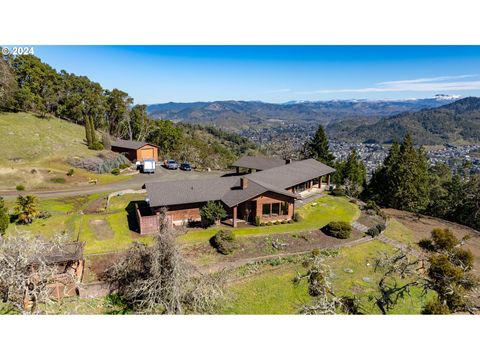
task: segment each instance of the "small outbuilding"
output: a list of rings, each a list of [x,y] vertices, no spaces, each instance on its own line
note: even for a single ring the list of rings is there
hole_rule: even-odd
[[[115,152],[120,153],[126,156],[129,160],[133,162],[154,159],[157,163],[158,159],[158,147],[152,144],[144,142],[127,140],[117,140],[112,142],[111,146],[111,150]]]

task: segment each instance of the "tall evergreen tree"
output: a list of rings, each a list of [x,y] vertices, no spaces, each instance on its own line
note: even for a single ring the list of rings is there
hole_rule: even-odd
[[[386,159],[381,167],[376,170],[370,182],[367,196],[379,203],[386,206],[408,211],[419,212],[425,210],[429,202],[429,182],[427,158],[423,149],[415,150],[410,134],[407,134],[401,146],[397,144],[393,144]]]
[[[336,185],[343,185],[346,191],[349,196],[358,196],[366,186],[366,169],[362,161],[358,159],[355,149],[353,148],[346,161],[339,161],[335,163],[335,167],[336,171],[334,174],[333,179]]]
[[[84,123],[86,136],[87,146],[90,148],[92,145],[93,144],[92,139],[91,125],[89,115],[85,116],[85,121],[84,119],[85,125]]]
[[[306,142],[305,147],[306,156],[313,158],[327,165],[332,166],[335,159],[334,155],[330,152],[329,143],[328,139],[324,130],[323,126],[320,124],[316,132],[312,138]]]

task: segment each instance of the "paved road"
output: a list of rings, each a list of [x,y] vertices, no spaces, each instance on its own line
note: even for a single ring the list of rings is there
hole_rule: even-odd
[[[134,175],[131,179],[115,183],[100,185],[95,185],[91,184],[68,189],[41,191],[25,191],[21,193],[33,194],[42,198],[55,198],[90,194],[104,192],[111,192],[129,189],[140,189],[144,183],[154,181],[171,181],[189,179],[195,179],[216,178],[225,174],[225,172],[218,171],[204,172],[197,172],[195,171],[187,172],[179,170],[167,170],[162,167],[157,167],[155,174],[140,174]],[[0,196],[6,198],[16,197],[20,194],[18,191],[8,191],[0,190]]]

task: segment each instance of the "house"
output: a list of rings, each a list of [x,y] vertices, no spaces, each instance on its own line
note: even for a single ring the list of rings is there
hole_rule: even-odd
[[[146,160],[151,159],[158,161],[158,147],[154,145],[145,142],[126,140],[120,140],[113,141],[111,145],[111,150],[115,152],[120,153],[126,156],[129,160],[133,162]]]
[[[243,156],[231,165],[236,169],[236,174],[240,173],[240,169],[244,168],[247,172],[251,173],[254,171],[260,171],[280,166],[290,162],[289,160],[285,160],[278,158],[269,158],[261,156]]]
[[[136,214],[141,234],[153,233],[158,230],[160,208],[166,208],[169,222],[173,225],[181,225],[201,221],[200,210],[208,201],[218,201],[223,205],[228,215],[225,223],[235,227],[242,223],[266,222],[292,219],[295,211],[295,200],[302,197],[305,192],[324,190],[323,178],[326,182],[326,186],[330,186],[330,175],[336,170],[313,159],[307,159],[277,166],[245,175],[221,177],[216,179],[157,182],[148,183],[144,185],[148,195],[148,206],[142,210],[136,208]]]

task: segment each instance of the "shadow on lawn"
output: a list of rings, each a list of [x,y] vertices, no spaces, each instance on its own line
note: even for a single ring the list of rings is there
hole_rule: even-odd
[[[135,206],[137,204],[140,212],[142,216],[144,216],[151,215],[151,211],[149,206],[147,202],[143,200],[138,200],[140,201],[131,201],[127,206],[125,209],[127,213],[127,216],[128,226],[130,230],[135,232],[140,233],[140,227],[138,222],[137,219],[135,211],[136,211]]]

